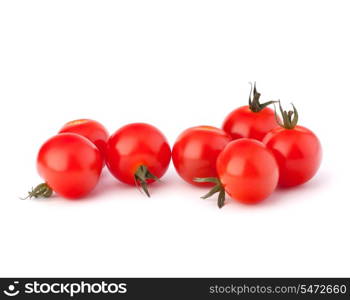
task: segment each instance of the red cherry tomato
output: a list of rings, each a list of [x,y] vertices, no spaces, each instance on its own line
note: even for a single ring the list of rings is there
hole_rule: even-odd
[[[42,146],[39,151],[37,159],[37,164],[38,172],[45,181],[45,183],[38,186],[29,193],[28,197],[48,197],[52,195],[52,190],[63,197],[73,199],[83,197],[93,190],[99,179],[102,167],[103,161],[101,154],[97,147],[89,140],[79,135],[72,133],[63,133],[55,136],[46,141]]]
[[[244,138],[252,138],[261,141],[269,131],[277,126],[275,118],[274,111],[266,106],[262,111],[256,112],[252,112],[248,106],[243,106],[238,108],[229,114],[226,118],[223,125],[223,130],[224,130],[231,135],[232,139]]]
[[[259,102],[260,94],[256,91],[256,87],[254,83],[253,96],[250,96],[249,105],[240,107],[231,112],[225,119],[222,127],[224,131],[231,135],[232,139],[245,138],[252,138],[261,141],[267,133],[272,129],[279,126],[277,125],[275,114],[273,110],[266,106],[275,102],[274,101],[270,101],[266,103],[262,104]]]
[[[267,134],[263,141],[276,157],[279,166],[280,174],[279,185],[285,187],[290,187],[302,184],[308,181],[316,174],[321,162],[322,156],[322,150],[320,142],[316,135],[311,131],[304,127],[296,125],[298,118],[296,109],[294,107],[294,121],[291,119],[293,115],[285,111],[281,110],[284,121],[283,127],[279,127],[272,130]]]
[[[245,204],[253,204],[258,203],[269,196],[275,189],[278,182],[279,172],[277,163],[272,153],[268,150],[264,144],[256,140],[244,138],[230,142],[220,154],[217,160],[217,168],[218,178],[200,178],[195,180],[202,182],[212,182],[217,184],[210,192],[201,198],[207,198],[219,191],[218,206],[221,207],[224,205],[225,197],[225,192],[234,199]]]
[[[85,137],[95,144],[102,153],[104,158],[106,150],[106,145],[109,135],[109,134],[105,127],[100,123],[96,121],[88,119],[80,119],[78,120],[70,121],[63,126],[59,132],[60,133],[75,133],[81,135]]]
[[[173,147],[172,154],[173,162],[178,174],[187,182],[196,185],[210,185],[210,183],[199,183],[194,181],[194,178],[201,177],[213,177],[217,176],[216,167],[216,159],[220,153],[231,140],[230,136],[222,130],[211,126],[196,126],[198,127],[193,127],[186,130],[178,137]]]
[[[140,184],[146,194],[149,196],[147,185],[162,177],[168,168],[171,157],[171,149],[164,135],[155,127],[151,125],[143,123],[134,123],[125,126],[116,131],[109,139],[107,143],[106,160],[107,165],[110,171],[116,178],[125,183],[133,185]]]

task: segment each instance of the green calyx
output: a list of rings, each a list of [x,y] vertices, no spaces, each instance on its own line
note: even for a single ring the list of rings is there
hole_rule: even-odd
[[[152,179],[153,180],[159,181],[159,178],[152,174],[145,165],[140,165],[142,166],[139,166],[134,175],[134,177],[136,185],[139,185],[147,196],[150,197],[150,194],[148,189],[148,185],[147,181]]]
[[[281,122],[277,115],[277,111],[275,106],[275,114],[277,123],[282,127],[283,127],[286,129],[294,129],[298,122],[298,114],[297,110],[293,104],[291,104],[293,108],[293,110],[287,111],[282,108],[280,101],[278,101],[279,103],[279,108],[282,118],[283,122],[282,120]]]
[[[260,97],[261,95],[258,91],[257,93],[256,84],[254,81],[254,86],[251,82],[251,88],[249,98],[249,106],[250,110],[256,113],[261,111],[262,110],[266,107],[277,102],[278,101],[269,101],[264,103],[260,103]]]
[[[200,183],[212,183],[216,184],[214,186],[208,193],[201,197],[202,199],[206,199],[217,193],[218,193],[218,201],[217,203],[219,208],[221,208],[224,206],[225,200],[225,190],[222,184],[218,178],[214,177],[208,177],[206,178],[195,178],[194,181]]]
[[[28,193],[27,197],[23,198],[20,199],[24,200],[34,198],[48,198],[52,196],[53,192],[53,191],[46,183],[42,183],[37,186],[30,191]]]

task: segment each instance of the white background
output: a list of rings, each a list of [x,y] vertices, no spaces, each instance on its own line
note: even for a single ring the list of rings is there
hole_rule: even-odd
[[[0,119],[1,125],[0,276],[350,276],[349,241],[349,118],[350,22],[348,1],[59,1],[0,1]],[[190,186],[181,180],[171,166],[162,183],[151,186],[152,199],[147,199],[134,188],[122,184],[113,179],[105,168],[100,184],[89,198],[78,201],[70,201],[57,197],[47,200],[19,201],[30,187],[41,182],[34,165],[39,146],[67,121],[79,118],[91,118],[101,121],[112,132],[128,122],[149,122],[160,128],[172,144],[179,133],[188,127],[203,124],[219,126],[230,111],[247,102],[250,81],[255,80],[264,100],[281,99],[286,106],[293,101],[300,113],[300,123],[316,132],[324,147],[324,159],[319,173],[311,182],[295,189],[279,190],[261,205],[245,206],[231,201],[220,211],[214,199],[204,200],[198,199],[206,190]]]

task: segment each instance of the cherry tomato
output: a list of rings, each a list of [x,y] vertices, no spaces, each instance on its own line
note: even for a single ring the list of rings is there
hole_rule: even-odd
[[[280,105],[280,108],[284,123],[279,127],[272,130],[267,134],[263,141],[276,157],[279,166],[280,174],[279,185],[285,187],[290,187],[302,184],[308,181],[316,174],[321,162],[322,156],[322,148],[319,140],[315,134],[310,130],[304,127],[297,125],[298,117],[298,113],[293,105],[294,110],[290,112],[285,111],[284,112]]]
[[[99,179],[102,167],[103,161],[101,154],[97,147],[90,141],[83,136],[72,133],[65,133],[56,135],[45,142],[40,149],[37,158],[37,164],[38,172],[45,181],[45,183],[39,185],[29,193],[28,197],[48,197],[52,195],[52,190],[63,197],[73,199],[83,197],[93,190]]]
[[[125,126],[116,131],[109,139],[107,143],[106,160],[107,165],[111,173],[118,179],[123,182],[131,185],[140,184],[147,196],[150,196],[147,185],[162,177],[168,168],[171,157],[171,149],[164,135],[155,127],[151,125],[143,123],[134,123]]]
[[[222,130],[211,126],[196,126],[198,127],[193,127],[186,130],[178,137],[173,147],[172,154],[173,162],[178,174],[187,182],[196,185],[213,185],[209,183],[199,183],[194,181],[194,178],[201,177],[212,177],[217,176],[216,167],[216,160],[219,154],[231,140],[230,136]]]
[[[224,205],[225,197],[225,192],[234,199],[245,204],[253,204],[258,203],[269,196],[275,189],[277,185],[279,176],[279,172],[277,163],[272,153],[268,150],[264,144],[256,140],[244,138],[230,142],[220,154],[217,160],[217,168],[218,178],[199,178],[195,181],[204,182],[211,182],[216,184],[210,192],[201,198],[207,198],[218,192],[219,193],[218,202],[220,208]]]
[[[225,119],[222,127],[224,131],[231,135],[232,139],[245,138],[252,138],[261,141],[267,133],[273,128],[278,127],[278,123],[276,121],[275,115],[273,110],[267,107],[269,105],[276,101],[270,101],[263,104],[259,103],[260,93],[257,92],[255,84],[249,99],[249,105],[240,107],[231,112]]]
[[[72,121],[65,124],[58,133],[75,133],[81,135],[85,137],[95,144],[102,153],[104,158],[106,150],[106,145],[109,135],[109,134],[105,127],[100,123],[96,121],[88,119],[80,119]]]

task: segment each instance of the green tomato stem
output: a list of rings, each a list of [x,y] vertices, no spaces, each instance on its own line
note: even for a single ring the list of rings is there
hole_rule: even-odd
[[[289,111],[283,110],[283,109],[279,100],[278,102],[279,104],[280,115],[281,113],[282,119],[284,121],[280,121],[280,119],[278,117],[277,110],[275,106],[275,115],[277,123],[282,127],[286,129],[294,129],[298,122],[299,117],[298,112],[296,108],[293,103],[291,104],[293,108],[293,110]]]
[[[225,202],[225,190],[222,184],[219,179],[220,178],[214,177],[208,177],[206,178],[194,178],[194,181],[200,183],[212,183],[216,184],[214,186],[208,193],[201,197],[202,199],[206,199],[212,196],[217,193],[218,193],[218,197],[217,202],[218,207],[221,208],[224,206]]]
[[[52,196],[53,192],[53,190],[45,183],[41,183],[30,191],[29,191],[27,196],[24,198],[20,198],[23,200],[34,198],[48,198]]]
[[[150,197],[150,195],[148,187],[148,183],[147,181],[151,179],[158,181],[159,181],[159,178],[152,174],[145,165],[140,165],[136,171],[134,175],[135,182],[137,186],[139,185],[147,196]]]
[[[260,98],[261,94],[258,92],[257,91],[256,86],[256,82],[254,82],[254,86],[251,82],[251,89],[249,97],[249,107],[251,111],[257,113],[259,112],[268,106],[277,102],[279,101],[269,101],[264,103],[260,103]]]

